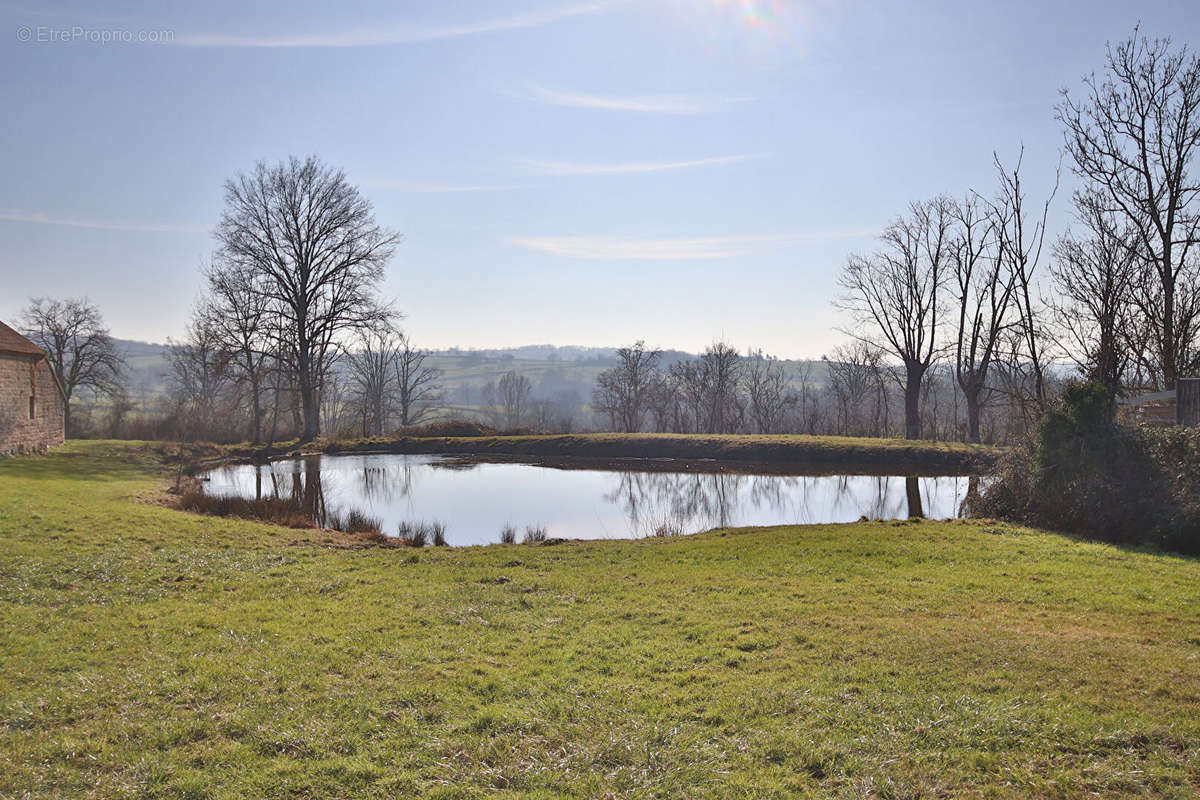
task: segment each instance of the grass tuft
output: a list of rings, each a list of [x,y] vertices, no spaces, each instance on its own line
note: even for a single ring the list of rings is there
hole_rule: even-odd
[[[214,516],[256,520],[298,529],[315,527],[315,522],[299,502],[290,499],[267,497],[256,500],[224,495],[213,496],[196,489],[185,492],[179,499],[179,508],[186,511]]]
[[[524,544],[538,544],[546,542],[548,537],[547,531],[545,527],[541,525],[531,525],[526,527],[523,540]]]
[[[352,534],[363,534],[367,533],[378,534],[382,533],[382,521],[357,510],[351,510],[346,516],[344,520],[344,532]]]

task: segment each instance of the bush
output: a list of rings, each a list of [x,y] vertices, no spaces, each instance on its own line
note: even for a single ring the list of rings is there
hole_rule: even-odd
[[[378,519],[356,510],[352,510],[345,516],[343,531],[350,534],[369,533],[380,533],[382,529],[382,521]]]
[[[184,510],[208,515],[248,519],[277,524],[293,528],[316,528],[316,522],[298,500],[270,497],[252,500],[235,496],[220,495],[214,496],[206,494],[200,490],[191,490],[182,495],[179,502],[179,507]]]
[[[547,541],[547,531],[544,526],[536,525],[526,526],[523,542],[526,544],[538,544]]]
[[[1113,402],[1103,387],[1093,384],[1075,384],[1067,387],[1058,403],[1046,412],[1031,441],[1015,449],[1002,465],[999,476],[984,492],[976,513],[1029,523],[1106,541],[1128,544],[1148,544],[1188,553],[1200,552],[1200,517],[1196,491],[1200,486],[1200,441],[1194,433],[1176,431],[1152,431],[1122,426],[1115,421]]]
[[[440,547],[448,546],[445,534],[446,529],[444,524],[440,522],[427,523],[423,522],[413,523],[404,521],[399,524],[398,531],[398,540],[402,543],[412,547],[424,547],[428,544]]]
[[[514,544],[517,539],[517,532],[516,527],[510,524],[506,524],[502,529],[500,535],[500,543],[505,544]]]
[[[402,427],[395,432],[395,437],[475,437],[492,436],[498,434],[497,430],[473,421],[452,419],[434,422],[422,425]]]

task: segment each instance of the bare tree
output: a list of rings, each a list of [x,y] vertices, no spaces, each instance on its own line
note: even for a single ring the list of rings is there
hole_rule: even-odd
[[[649,416],[653,429],[657,432],[684,433],[693,431],[684,398],[684,388],[681,383],[680,367],[678,363],[672,365],[653,387],[650,396]]]
[[[814,434],[817,430],[821,415],[822,409],[817,390],[812,381],[812,365],[808,362],[802,362],[798,370],[797,377],[800,388],[798,405],[796,410],[797,416],[794,429],[802,433]]]
[[[937,355],[937,339],[950,246],[953,203],[943,195],[931,200],[911,204],[908,214],[891,223],[881,237],[882,247],[870,256],[851,255],[841,275],[840,283],[848,293],[838,304],[852,313],[858,326],[855,336],[885,348],[902,362],[905,372],[905,438],[921,438],[920,396],[922,379]]]
[[[678,406],[685,410],[688,419],[685,425],[690,431],[701,433],[735,433],[742,424],[745,410],[740,393],[742,376],[741,371],[741,357],[735,348],[722,341],[709,346],[698,359],[674,363],[669,370],[669,386],[679,394]]]
[[[218,427],[224,432],[228,429],[217,424],[229,402],[226,393],[232,382],[229,352],[225,349],[214,319],[219,315],[210,307],[200,306],[194,313],[183,342],[170,342],[167,356],[170,370],[168,378],[175,407],[175,414],[180,437],[186,440],[223,438],[218,435]]]
[[[1104,200],[1093,193],[1080,193],[1075,196],[1076,218],[1088,233],[1081,239],[1067,231],[1054,246],[1055,263],[1050,267],[1059,291],[1053,305],[1058,328],[1067,340],[1064,348],[1085,376],[1106,387],[1113,398],[1121,391],[1123,376],[1136,349],[1130,346],[1136,327],[1132,295],[1140,272],[1136,234],[1116,215],[1106,210]]]
[[[213,263],[205,271],[210,293],[213,331],[230,355],[230,364],[237,380],[244,384],[249,401],[251,441],[256,445],[262,441],[264,417],[262,395],[275,344],[271,335],[272,326],[271,304],[267,296],[255,286],[255,276],[252,271],[233,265]]]
[[[747,359],[744,379],[749,411],[758,433],[769,434],[782,432],[789,415],[801,402],[800,394],[791,389],[789,377],[778,362],[760,356]]]
[[[416,348],[408,334],[400,334],[395,367],[401,426],[422,424],[443,402],[440,380],[442,371],[426,364],[430,351]]]
[[[1074,161],[1074,171],[1102,202],[1102,210],[1121,217],[1130,226],[1157,291],[1143,293],[1142,310],[1153,325],[1159,368],[1165,388],[1174,389],[1177,376],[1195,358],[1196,316],[1200,310],[1193,302],[1180,303],[1180,287],[1192,284],[1198,267],[1191,250],[1200,240],[1200,179],[1189,173],[1200,144],[1200,56],[1189,55],[1186,47],[1173,51],[1170,38],[1147,40],[1136,27],[1129,38],[1108,48],[1103,76],[1085,75],[1083,96],[1077,99],[1064,89],[1057,113],[1065,128],[1066,149]]]
[[[1036,285],[1037,273],[1044,247],[1049,209],[1058,187],[1058,178],[1040,210],[1040,217],[1027,213],[1027,198],[1021,178],[1024,150],[1022,145],[1015,167],[1010,172],[994,153],[994,161],[1000,180],[1000,189],[993,203],[1002,272],[1011,275],[1015,283],[1013,295],[1018,318],[1015,330],[1019,335],[1010,340],[1018,346],[1011,351],[1014,369],[1028,369],[1032,388],[1030,395],[1017,398],[1025,412],[1034,417],[1040,416],[1046,406],[1046,369],[1050,361],[1049,338],[1044,325],[1045,315]]]
[[[742,381],[742,358],[735,348],[724,342],[717,342],[708,347],[698,360],[705,379],[706,395],[704,406],[706,431],[713,433],[734,433],[741,427],[745,410],[741,395]]]
[[[997,357],[1002,334],[1010,324],[1009,314],[1017,278],[1000,257],[998,225],[1002,222],[974,195],[952,206],[954,225],[950,253],[953,269],[954,290],[958,313],[954,349],[954,374],[965,400],[967,415],[967,439],[972,442],[980,442],[980,420],[990,368]]]
[[[858,339],[848,346],[835,348],[825,361],[828,374],[828,392],[832,395],[836,416],[831,422],[836,433],[843,435],[862,435],[885,436],[889,431],[888,409],[890,401],[887,390],[889,370],[883,362],[883,354],[877,346]]]
[[[365,435],[369,428],[369,410],[360,397],[355,395],[352,379],[345,371],[334,369],[323,379],[320,400],[321,429],[326,435],[334,437],[358,435]]]
[[[347,352],[345,359],[356,402],[359,408],[363,426],[363,436],[383,434],[386,419],[391,411],[390,405],[397,378],[396,368],[400,350],[400,335],[390,321],[384,320],[359,331],[353,347]]]
[[[625,432],[637,432],[643,428],[657,384],[662,378],[657,369],[663,351],[655,349],[647,349],[644,341],[639,340],[630,347],[624,347],[617,350],[618,366],[602,372],[597,379],[597,385],[593,393],[593,406],[597,412],[608,415],[613,429]]]
[[[514,371],[509,371],[502,376],[496,384],[485,388],[485,397],[490,395],[491,404],[496,408],[497,420],[502,427],[509,430],[519,428],[528,413],[532,389],[532,385],[527,377]]]
[[[67,402],[64,409],[66,436],[72,435],[71,418],[71,402],[80,388],[99,394],[110,395],[120,390],[124,363],[104,325],[100,310],[86,299],[53,300],[46,298],[33,298],[23,312],[20,324],[23,332],[30,340],[47,352],[49,361],[65,394]]]
[[[347,333],[377,321],[388,313],[376,303],[376,292],[385,266],[399,240],[398,235],[376,224],[370,203],[347,180],[344,173],[326,166],[313,156],[302,161],[294,157],[270,167],[261,161],[250,175],[243,174],[225,184],[226,206],[216,231],[221,260],[251,272],[253,284],[285,322],[276,328],[287,337],[280,343],[295,371],[303,418],[302,441],[310,441],[320,434],[320,390],[330,362]]]

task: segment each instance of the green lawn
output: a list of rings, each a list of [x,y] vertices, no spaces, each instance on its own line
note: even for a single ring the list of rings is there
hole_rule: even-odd
[[[719,531],[685,539],[434,550],[332,548],[316,534],[184,514],[149,502],[164,479],[151,453],[75,444],[51,457],[0,461],[0,798],[712,797],[1193,797],[1200,791],[1200,562],[1122,550],[994,523],[889,523]]]

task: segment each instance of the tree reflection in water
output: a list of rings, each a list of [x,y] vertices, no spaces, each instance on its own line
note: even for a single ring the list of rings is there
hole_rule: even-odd
[[[414,471],[412,463],[406,459],[398,464],[384,466],[365,463],[358,474],[358,486],[362,496],[372,503],[389,503],[409,497],[413,493],[414,481]]]
[[[843,475],[813,476],[588,469],[557,469],[528,464],[479,462],[459,457],[374,455],[368,456],[314,456],[259,466],[229,466],[212,471],[208,491],[257,498],[272,496],[290,500],[321,525],[338,520],[353,508],[383,520],[385,531],[394,532],[401,523],[416,520],[443,521],[453,544],[480,544],[495,541],[505,523],[545,525],[551,537],[585,538],[687,534],[715,528],[745,525],[807,524],[924,516],[943,519],[967,512],[973,505],[986,478]]]
[[[908,476],[905,480],[908,515],[909,518],[919,517],[923,518],[925,515],[923,508],[919,480],[916,476]]]
[[[774,511],[782,522],[815,523],[849,515],[874,519],[925,517],[922,481],[936,482],[936,478],[905,477],[902,494],[897,478],[881,476],[805,476],[749,475],[730,473],[690,474],[643,472],[616,472],[616,486],[603,497],[609,502],[620,504],[628,517],[631,534],[638,536],[653,535],[662,528],[687,533],[738,525],[744,509]],[[822,492],[831,481],[834,488],[832,500]],[[978,478],[971,478],[972,484],[978,491]],[[935,484],[924,488],[928,491],[937,491]]]

